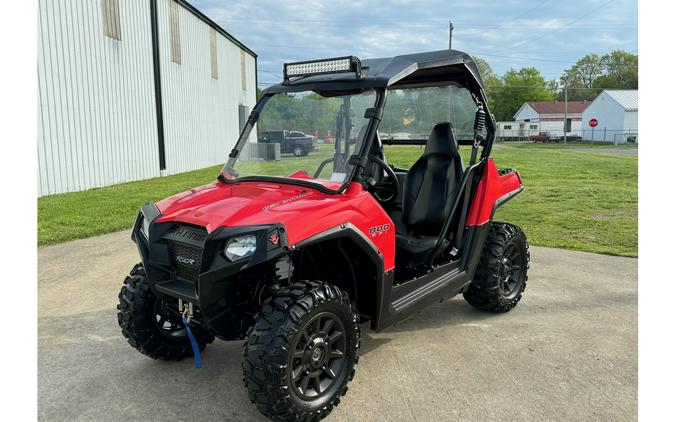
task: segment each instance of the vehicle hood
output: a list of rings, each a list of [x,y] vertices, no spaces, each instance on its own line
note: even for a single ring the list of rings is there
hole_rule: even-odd
[[[349,189],[344,193],[332,195],[323,193],[318,190],[289,184],[268,182],[249,182],[223,183],[219,181],[178,194],[161,201],[156,204],[161,214],[157,223],[176,221],[205,227],[209,233],[223,226],[240,226],[281,223],[287,227],[288,242],[291,244],[317,232],[353,219],[357,213],[362,219],[363,214],[359,209],[359,204],[368,198],[365,191]]]

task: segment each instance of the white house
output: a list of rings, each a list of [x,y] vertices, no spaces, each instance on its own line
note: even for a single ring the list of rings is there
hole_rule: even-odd
[[[630,142],[637,142],[638,126],[638,90],[604,90],[598,96],[583,112],[583,139],[621,143]]]
[[[582,126],[582,112],[591,104],[587,101],[567,101],[567,115],[565,112],[565,102],[559,101],[546,102],[540,101],[532,101],[523,104],[514,116],[514,120],[518,123],[520,123],[519,128],[527,133],[527,135],[535,135],[541,132],[547,132],[554,136],[563,136],[563,132],[565,123],[565,114],[567,116],[571,129],[567,136],[581,136]],[[528,123],[538,123],[538,129],[528,128]]]
[[[223,163],[237,139],[241,123],[256,100],[256,54],[185,0],[38,0],[38,50],[37,65],[38,87],[38,193],[42,195],[81,190],[187,171]]]

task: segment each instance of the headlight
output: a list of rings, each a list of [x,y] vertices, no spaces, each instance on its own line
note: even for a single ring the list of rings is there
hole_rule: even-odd
[[[145,238],[147,241],[149,238],[149,229],[150,221],[142,214],[141,213],[142,219],[140,230],[141,233]]]
[[[226,257],[232,261],[239,260],[251,256],[256,250],[256,235],[247,235],[231,239],[227,243],[224,250]]]

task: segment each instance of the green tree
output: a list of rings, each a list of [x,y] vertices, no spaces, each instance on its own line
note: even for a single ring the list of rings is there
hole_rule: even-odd
[[[473,56],[475,57],[472,57],[478,68],[479,72],[481,76],[484,81],[488,78],[494,76],[495,76],[492,68],[487,61],[479,57]]]
[[[550,101],[554,99],[554,93],[549,82],[543,76],[538,69],[531,67],[526,67],[518,70],[512,68],[504,74],[497,87],[495,87],[491,102],[493,104],[492,111],[498,121],[507,121],[512,120],[514,115],[525,102],[532,101]]]
[[[595,54],[586,55],[574,64],[571,68],[566,70],[560,80],[560,88],[568,86],[568,100],[593,100],[601,90],[610,88],[619,89],[638,89],[638,56],[622,50],[617,50],[602,56]],[[560,101],[564,98],[564,91],[559,90],[557,97]]]
[[[638,56],[622,50],[616,50],[603,56],[601,60],[604,72],[604,74],[595,80],[594,87],[599,88],[638,89]]]
[[[571,68],[566,70],[561,78],[560,82],[561,88],[566,87],[573,88],[568,90],[568,100],[572,101],[585,100],[593,100],[597,94],[597,90],[593,89],[596,79],[604,74],[604,70],[601,57],[596,54],[590,54],[585,56],[575,63]],[[564,100],[564,91],[560,90],[557,96],[559,100]]]
[[[488,99],[488,105],[492,111],[495,106],[493,99],[499,86],[501,86],[501,81],[499,76],[495,74],[492,68],[487,61],[479,57],[473,57],[474,60],[478,68],[485,87],[485,91]]]

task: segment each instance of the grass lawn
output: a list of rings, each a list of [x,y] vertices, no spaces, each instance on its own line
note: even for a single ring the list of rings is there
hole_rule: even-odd
[[[493,155],[498,167],[514,167],[520,170],[526,190],[498,211],[495,218],[522,226],[531,244],[626,256],[637,256],[637,157],[568,151],[555,145],[514,144],[494,148]],[[178,192],[213,181],[219,170],[219,166],[186,173],[80,192],[38,198],[38,240],[40,245],[87,237],[130,228],[142,203],[158,200]],[[419,146],[390,146],[385,149],[387,160],[401,167],[409,167],[422,152]]]

